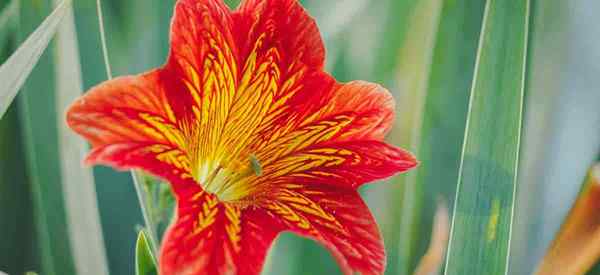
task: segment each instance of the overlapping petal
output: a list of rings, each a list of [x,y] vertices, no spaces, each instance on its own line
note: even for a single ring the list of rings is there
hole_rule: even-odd
[[[178,190],[177,194],[178,204],[176,222],[169,228],[161,249],[160,264],[161,274],[178,274],[182,275],[209,274],[260,274],[267,251],[276,235],[283,229],[276,223],[268,223],[272,220],[265,210],[257,208],[241,208],[219,202],[216,197],[203,191],[198,185],[188,188]]]
[[[385,178],[414,167],[417,161],[409,152],[383,143],[394,119],[394,101],[388,91],[378,85],[361,81],[340,84],[323,71],[325,50],[315,22],[296,0],[246,0],[233,12],[220,0],[178,0],[171,28],[171,51],[165,67],[142,75],[115,79],[95,87],[69,110],[67,120],[72,128],[91,142],[93,149],[88,158],[88,163],[109,165],[121,169],[140,168],[168,180],[177,198],[176,219],[166,234],[160,257],[161,274],[228,274],[251,275],[260,273],[266,252],[279,232],[289,230],[318,241],[332,252],[346,273],[381,274],[386,266],[383,246],[376,224],[356,190],[361,184]]]
[[[376,224],[369,210],[355,189],[338,187],[316,182],[311,184],[290,182],[271,192],[271,199],[265,206],[268,211],[285,223],[286,229],[313,239],[327,247],[339,263],[344,274],[354,274],[358,272],[365,275],[383,274],[386,259],[382,240]]]
[[[164,87],[159,83],[159,71],[153,71],[148,73],[136,76],[121,77],[104,83],[90,90],[87,94],[72,105],[67,114],[67,121],[70,127],[90,141],[93,149],[85,161],[90,164],[105,164],[121,169],[145,169],[157,175],[173,181],[190,178],[190,162],[184,150],[185,138],[177,126],[175,117],[165,95]]]

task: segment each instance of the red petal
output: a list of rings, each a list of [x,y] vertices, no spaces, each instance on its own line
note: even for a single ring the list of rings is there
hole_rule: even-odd
[[[141,168],[172,181],[177,182],[189,178],[189,161],[182,150],[185,140],[175,123],[173,114],[158,80],[158,72],[154,71],[143,75],[117,78],[113,80],[105,82],[94,88],[72,105],[67,112],[67,122],[72,129],[86,138],[92,143],[93,150],[87,158],[87,163],[94,164],[107,164],[119,169]]]
[[[319,113],[318,119],[323,119],[338,114],[344,114],[350,112],[357,117],[350,129],[336,138],[337,141],[344,140],[377,140],[382,141],[390,129],[393,123],[395,114],[395,104],[394,99],[388,90],[377,84],[361,81],[354,81],[349,83],[337,85],[330,101],[322,109]]]
[[[273,215],[279,218],[289,229],[299,234],[313,239],[327,247],[339,263],[344,274],[352,275],[355,271],[365,275],[383,274],[386,259],[382,240],[375,221],[356,190],[317,184],[299,186],[293,183],[289,183],[277,190],[272,191],[271,195],[272,201],[265,203],[265,207]]]
[[[163,78],[165,84],[169,89],[169,100],[174,107],[177,117],[182,118],[199,118],[200,112],[207,113],[211,100],[221,99],[215,105],[228,105],[235,90],[234,86],[240,70],[237,66],[237,51],[230,31],[232,22],[229,10],[222,0],[181,0],[177,2],[171,28],[171,47],[169,59],[164,69]]]
[[[247,57],[254,49],[260,55],[273,47],[277,49],[281,58],[282,68],[287,68],[299,61],[310,68],[321,70],[324,64],[325,50],[316,22],[296,0],[243,0],[237,11],[235,28],[236,39],[237,45],[244,45],[241,49],[241,57]]]
[[[399,148],[391,146],[379,141],[350,141],[312,146],[295,152],[264,167],[264,175],[257,179],[262,183],[273,187],[282,182],[311,183],[318,182],[322,184],[356,188],[365,183],[393,176],[397,173],[406,171],[418,165],[416,159],[409,153]]]
[[[271,64],[271,72],[276,75],[277,85],[276,91],[271,91],[273,97],[270,114],[267,119],[274,124],[285,124],[291,119],[303,118],[308,114],[315,112],[329,99],[331,88],[336,81],[323,71],[325,52],[325,48],[315,21],[296,0],[244,0],[233,15],[234,27],[233,32],[239,51],[240,60],[245,72],[250,75],[257,75],[261,65]]]
[[[205,193],[197,186],[177,190],[178,204],[177,219],[167,232],[161,249],[160,262],[161,275],[218,275],[222,274],[253,275],[260,274],[267,251],[276,235],[283,228],[277,223],[269,223],[273,220],[263,210],[252,207],[242,209],[218,202],[215,196]]]
[[[175,144],[181,141],[180,133],[174,127],[174,119],[171,108],[168,104],[158,80],[158,71],[153,71],[142,75],[122,77],[103,83],[93,88],[85,95],[76,101],[69,109],[67,113],[67,121],[70,127],[91,142],[94,147],[123,142],[139,142],[154,141],[158,143]]]

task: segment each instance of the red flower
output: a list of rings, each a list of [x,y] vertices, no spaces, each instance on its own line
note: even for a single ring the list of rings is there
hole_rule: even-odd
[[[221,0],[179,0],[172,24],[170,57],[164,67],[136,76],[121,77],[101,84],[77,101],[68,112],[67,119],[70,127],[90,141],[93,147],[86,163],[110,165],[118,169],[139,168],[169,181],[178,203],[176,219],[166,234],[161,250],[160,274],[259,274],[267,251],[277,234],[285,230],[314,239],[328,248],[338,261],[344,273],[381,274],[385,267],[385,253],[377,225],[357,191],[362,184],[387,177],[414,167],[417,162],[408,152],[382,142],[394,118],[394,102],[390,94],[379,85],[358,81],[342,85],[324,71],[324,47],[315,22],[295,0],[245,0],[236,11],[230,11]]]

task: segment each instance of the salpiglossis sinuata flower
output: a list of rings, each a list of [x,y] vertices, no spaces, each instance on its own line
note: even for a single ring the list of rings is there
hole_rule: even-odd
[[[414,167],[417,161],[407,152],[382,142],[394,119],[394,101],[390,94],[379,85],[358,81],[342,84],[323,71],[325,50],[316,24],[296,0],[245,0],[233,12],[220,0],[179,0],[176,6],[171,28],[171,48],[168,60],[163,67],[140,75],[120,77],[103,83],[92,89],[69,109],[67,119],[70,127],[89,141],[93,147],[86,163],[108,165],[118,169],[142,169],[169,181],[177,201],[176,218],[165,235],[160,254],[160,272],[164,275],[260,274],[266,253],[275,238],[281,231],[290,231],[315,240],[329,249],[345,273],[381,274],[385,267],[385,252],[377,225],[356,189],[362,184],[388,177]]]

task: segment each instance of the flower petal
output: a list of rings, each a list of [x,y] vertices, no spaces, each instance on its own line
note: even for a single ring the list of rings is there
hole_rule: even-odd
[[[264,162],[268,163],[270,159],[277,159],[304,148],[326,142],[341,142],[357,140],[371,140],[382,141],[392,124],[394,117],[394,100],[390,93],[379,85],[361,81],[356,81],[346,84],[337,84],[333,89],[331,100],[317,112],[308,117],[299,118],[297,124],[288,123],[287,131],[266,131],[261,133],[258,140],[251,149],[259,155]]]
[[[399,148],[391,146],[379,141],[348,141],[344,142],[326,144],[315,146],[310,146],[304,149],[293,153],[270,164],[263,167],[263,176],[257,179],[260,183],[255,184],[267,184],[274,186],[281,182],[288,182],[292,180],[297,183],[310,183],[319,182],[326,185],[357,188],[362,184],[390,177],[398,173],[403,172],[415,167],[417,163],[416,159],[409,153]]]
[[[171,47],[169,59],[164,68],[163,80],[169,89],[169,100],[174,107],[177,117],[181,119],[202,119],[207,120],[208,115],[215,116],[219,115],[215,108],[228,108],[231,103],[239,70],[237,66],[236,51],[231,33],[231,20],[230,12],[226,5],[221,0],[181,0],[177,2],[171,27]],[[217,120],[223,120],[223,116],[213,118]]]
[[[237,11],[235,29],[237,45],[246,45],[241,50],[241,57],[247,57],[254,51],[261,55],[273,48],[277,50],[284,68],[292,67],[291,65],[299,62],[311,68],[321,70],[324,64],[325,48],[315,21],[296,0],[243,0]]]
[[[196,170],[211,171],[217,167],[245,160],[250,153],[244,150],[261,139],[261,133],[283,132],[291,129],[290,121],[295,125],[300,123],[300,119],[293,119],[315,111],[323,105],[335,82],[331,77],[321,71],[323,55],[323,46],[314,22],[295,1],[266,1],[265,5],[249,2],[242,5],[239,11],[232,14],[220,0],[183,0],[178,2],[171,32],[172,46],[170,58],[161,75],[162,80],[169,91],[169,100],[189,140],[193,141],[188,146],[193,167],[204,166]],[[297,25],[284,21],[280,13],[283,9],[292,13],[297,20]],[[312,33],[306,37],[297,37],[287,32],[292,31]],[[322,49],[304,57],[302,53],[308,50]]]
[[[177,219],[167,232],[160,252],[160,273],[166,275],[208,275],[217,274],[256,275],[260,274],[267,251],[276,235],[281,231],[282,227],[279,223],[269,223],[274,220],[263,210],[253,207],[242,208],[218,202],[216,197],[202,191],[198,186],[177,190],[178,203]]]
[[[85,162],[92,164],[103,164],[110,165],[118,169],[141,168],[170,180],[178,181],[189,177],[189,161],[182,150],[186,140],[176,125],[174,116],[159,82],[158,72],[154,71],[149,73],[137,76],[121,77],[104,83],[94,88],[72,105],[67,112],[67,121],[70,127],[91,142],[93,149]]]
[[[353,122],[352,127],[336,138],[337,141],[346,140],[377,140],[382,141],[390,129],[393,123],[395,114],[395,104],[394,99],[388,90],[377,84],[361,81],[354,81],[344,84],[337,84],[330,100],[327,105],[320,110],[317,116],[317,120],[329,117],[333,115],[351,112],[357,116],[357,120]]]
[[[329,186],[320,184],[300,185],[289,183],[271,192],[272,201],[266,202],[264,207],[273,215],[277,217],[286,225],[287,229],[313,239],[327,247],[339,263],[344,274],[351,275],[355,272],[359,272],[364,275],[384,274],[386,258],[382,240],[375,221],[356,190]]]
[[[171,108],[167,102],[163,91],[158,79],[158,71],[153,71],[142,75],[121,77],[103,83],[93,88],[85,95],[76,101],[69,109],[67,113],[67,121],[70,127],[91,142],[94,147],[123,142],[138,142],[153,141],[171,144],[182,144],[182,137],[174,125],[175,118],[173,117]]]

